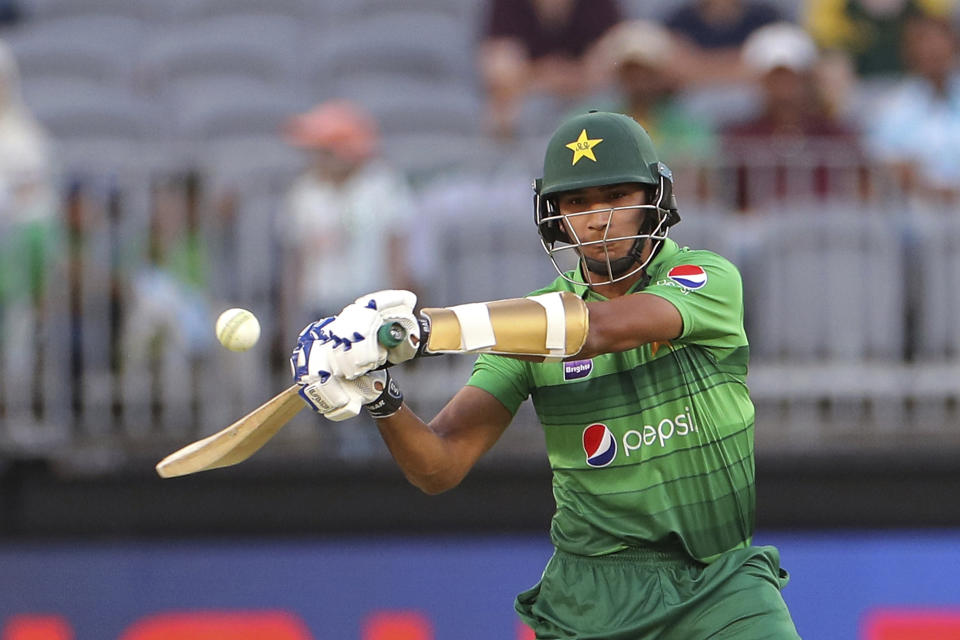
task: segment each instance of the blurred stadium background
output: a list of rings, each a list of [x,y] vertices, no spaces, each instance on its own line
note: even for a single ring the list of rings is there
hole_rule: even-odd
[[[225,426],[289,384],[286,355],[298,329],[312,319],[284,306],[276,218],[284,192],[304,162],[278,135],[284,120],[327,98],[350,97],[367,106],[380,122],[385,156],[411,179],[428,248],[414,257],[427,305],[436,306],[522,295],[554,277],[532,225],[530,181],[536,174],[551,113],[539,114],[523,137],[508,144],[487,138],[480,127],[481,91],[474,60],[482,4],[473,0],[326,0],[30,0],[19,23],[0,32],[18,62],[24,101],[52,135],[58,172],[57,215],[38,241],[18,232],[12,216],[0,225],[0,640],[212,638],[523,638],[511,610],[512,595],[536,579],[549,552],[546,530],[553,506],[541,434],[528,407],[461,488],[437,498],[421,497],[396,471],[370,423],[321,424],[306,412],[243,466],[175,481],[159,481],[152,464],[174,449]],[[960,635],[960,462],[960,231],[955,208],[919,202],[846,146],[824,142],[803,148],[743,147],[707,164],[674,166],[683,221],[673,238],[729,256],[743,271],[753,358],[749,380],[757,407],[759,540],[778,543],[794,579],[785,592],[803,636],[813,638],[952,638]],[[452,357],[405,365],[398,375],[414,408],[430,416],[467,380],[472,360]],[[213,318],[227,306],[247,306],[262,320],[263,338],[250,353],[228,353],[213,341]],[[158,235],[174,259],[203,259],[190,289],[156,276]],[[733,92],[728,109],[718,94],[685,96],[690,106],[713,118],[728,117],[750,98]],[[657,18],[670,3],[632,0],[623,4],[629,17]],[[129,321],[135,310],[156,321],[132,336]],[[756,203],[750,216],[741,213],[744,199]],[[869,106],[872,87],[856,97]],[[799,3],[778,3],[794,15]]]

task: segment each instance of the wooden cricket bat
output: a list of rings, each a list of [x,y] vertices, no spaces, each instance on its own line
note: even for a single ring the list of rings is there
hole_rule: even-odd
[[[247,459],[262,447],[306,405],[298,393],[298,385],[292,385],[228,427],[212,435],[188,445],[170,454],[156,465],[157,474],[165,478],[176,477],[236,464]]]
[[[298,385],[292,385],[228,427],[212,435],[192,443],[170,454],[156,465],[156,472],[163,478],[176,477],[237,464],[247,459],[262,447],[306,405],[298,393]],[[395,323],[382,326],[378,335],[379,342],[389,348],[397,345],[406,335],[401,325]]]
[[[555,302],[553,326],[549,320],[546,304],[528,299],[515,299],[467,305],[472,311],[457,308],[425,309],[420,313],[430,320],[429,337],[423,354],[491,352],[520,355],[537,354],[541,356],[574,355],[582,346],[588,330],[588,319],[585,303],[576,295],[565,292]],[[298,385],[293,385],[225,429],[189,445],[169,455],[156,465],[157,474],[166,478],[186,475],[202,471],[234,465],[247,459],[262,447],[306,405],[298,393]],[[387,348],[394,347],[409,336],[399,323],[387,323],[380,327],[377,340]],[[478,307],[486,308],[481,315],[476,312]],[[555,321],[558,313],[564,322]]]

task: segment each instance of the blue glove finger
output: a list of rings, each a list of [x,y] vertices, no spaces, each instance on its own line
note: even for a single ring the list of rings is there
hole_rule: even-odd
[[[316,341],[303,344],[294,349],[290,359],[292,374],[295,381],[301,384],[307,376],[310,378],[319,377],[322,384],[328,378],[332,373],[322,369],[315,371],[310,371],[309,367],[310,363],[310,356],[312,349],[322,347],[325,343]]]
[[[297,340],[298,344],[311,341],[325,341],[329,339],[329,333],[323,328],[335,320],[335,316],[330,316],[314,322],[307,325],[300,333]]]
[[[350,337],[339,336],[331,332],[328,334],[330,338],[334,343],[334,348],[341,348],[345,351],[348,351],[352,348],[353,344],[365,340],[365,336],[358,332],[354,331]]]

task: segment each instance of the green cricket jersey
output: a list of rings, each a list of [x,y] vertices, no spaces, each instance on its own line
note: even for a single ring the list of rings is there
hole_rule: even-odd
[[[586,360],[538,364],[489,354],[480,355],[468,384],[490,391],[512,412],[530,395],[544,430],[557,508],[551,527],[551,539],[559,549],[581,555],[603,555],[628,548],[680,541],[692,557],[708,563],[727,550],[749,546],[754,528],[755,499],[753,441],[754,409],[745,384],[749,350],[743,327],[742,285],[738,270],[727,260],[713,252],[683,248],[668,239],[647,269],[649,282],[641,291],[662,297],[675,305],[683,319],[683,335],[669,343],[651,343],[625,352],[602,355]],[[586,287],[560,278],[538,292],[573,291],[588,301],[604,299]],[[567,275],[582,282],[579,272]]]

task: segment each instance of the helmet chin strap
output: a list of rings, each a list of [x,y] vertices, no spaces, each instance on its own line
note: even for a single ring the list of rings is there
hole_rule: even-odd
[[[632,246],[625,256],[609,261],[609,268],[607,261],[581,256],[582,261],[588,271],[614,280],[626,274],[637,265],[643,264],[642,252],[649,234],[635,238]],[[639,233],[643,233],[645,226],[656,226],[645,223],[639,228]],[[659,249],[659,244],[654,249]]]
[[[588,271],[612,279],[618,278],[629,272],[635,265],[640,263],[642,246],[641,238],[636,238],[633,245],[627,255],[610,261],[609,262],[583,256],[582,260]]]

